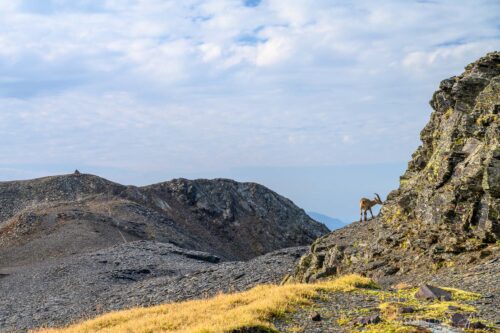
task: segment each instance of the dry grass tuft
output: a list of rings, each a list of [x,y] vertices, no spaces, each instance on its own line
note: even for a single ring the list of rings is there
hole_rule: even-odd
[[[158,332],[181,333],[208,333],[227,332],[243,328],[259,328],[269,332],[276,332],[274,326],[269,322],[271,318],[281,316],[291,311],[298,305],[309,304],[311,299],[318,297],[318,291],[340,291],[345,292],[352,291],[358,288],[377,288],[376,284],[370,279],[357,275],[349,275],[333,280],[325,281],[314,284],[261,285],[247,291],[233,294],[224,294],[208,299],[188,301],[145,308],[138,308],[110,313],[84,322],[59,329],[40,329],[36,333],[89,333],[93,332],[108,333],[149,333]]]

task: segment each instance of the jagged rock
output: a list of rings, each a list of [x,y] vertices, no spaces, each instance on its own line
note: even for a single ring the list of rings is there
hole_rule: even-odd
[[[422,321],[424,321],[428,323],[436,324],[440,324],[441,322],[440,320],[433,318],[422,318]]]
[[[379,315],[374,315],[370,316],[366,316],[360,317],[355,320],[355,324],[362,325],[376,324],[381,322],[381,319]]]
[[[442,82],[439,90],[435,92],[430,103],[434,110],[430,121],[421,133],[422,145],[415,152],[406,172],[401,178],[400,188],[390,194],[382,209],[383,221],[389,224],[421,222],[428,230],[440,230],[443,226],[449,240],[454,239],[454,243],[464,243],[466,239],[475,237],[486,243],[500,239],[500,226],[498,220],[500,194],[498,190],[500,181],[500,148],[498,144],[499,131],[500,89],[500,52],[493,52],[467,66],[465,72]],[[453,252],[453,247],[446,251]],[[424,230],[419,231],[421,236]]]
[[[482,251],[481,251],[479,256],[480,256],[481,259],[483,259],[491,255],[492,253],[492,251],[486,250]]]
[[[390,319],[393,320],[397,318],[401,315],[415,312],[415,308],[408,306],[404,304],[395,302],[391,302],[384,308],[383,313],[385,317]]]
[[[464,315],[460,313],[454,313],[451,318],[451,325],[455,327],[462,327],[460,328],[468,327],[468,326],[470,323],[467,317]]]
[[[189,258],[212,263],[217,263],[221,261],[221,258],[217,256],[207,253],[196,251],[192,251],[181,249],[183,250],[176,250],[172,252],[178,254],[179,254]]]
[[[468,328],[473,329],[485,329],[487,326],[481,322],[477,321],[478,322],[470,322],[468,326]]]
[[[406,306],[399,308],[399,313],[404,314],[410,313],[414,313],[415,311],[416,310],[412,307]]]
[[[249,327],[247,328],[243,328],[232,330],[228,333],[269,333],[269,330],[261,327]]]
[[[415,298],[423,300],[434,300],[434,299],[446,301],[450,301],[452,297],[451,298],[451,293],[443,289],[429,285],[421,285],[415,294]]]
[[[414,153],[406,171],[401,178],[399,188],[389,194],[381,209],[381,216],[366,223],[353,223],[317,240],[300,263],[292,278],[297,281],[312,281],[320,277],[357,272],[377,278],[395,278],[399,276],[421,276],[446,268],[477,265],[491,257],[499,254],[500,226],[499,218],[500,204],[500,147],[498,143],[500,136],[500,52],[492,52],[466,67],[463,74],[442,81],[429,103],[434,110],[421,133],[422,144]]]
[[[397,273],[400,269],[399,267],[389,266],[383,269],[384,274],[387,275],[393,275]]]
[[[321,316],[318,312],[315,312],[310,315],[310,319],[313,321],[321,321],[322,317]]]

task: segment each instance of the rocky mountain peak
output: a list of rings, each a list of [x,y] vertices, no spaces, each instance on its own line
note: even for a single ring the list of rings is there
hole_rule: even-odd
[[[45,177],[31,180],[18,181],[0,182],[0,225],[15,214],[27,208],[45,204],[52,202],[61,202],[76,201],[89,196],[107,193],[117,193],[123,190],[125,187],[94,175],[73,173],[65,175]]]
[[[430,120],[421,133],[422,145],[414,152],[397,190],[390,193],[382,208],[380,217],[367,223],[355,223],[321,238],[312,245],[310,253],[303,257],[294,278],[304,282],[335,274],[350,272],[359,272],[374,276],[383,276],[415,274],[430,274],[436,270],[455,267],[465,267],[469,264],[490,258],[499,252],[500,226],[499,222],[500,196],[500,149],[499,145],[500,75],[500,52],[492,52],[466,67],[462,74],[442,81],[437,91],[433,94],[430,104],[433,109]]]
[[[151,240],[173,244],[185,248],[213,253],[226,260],[247,259],[285,247],[310,244],[313,240],[328,232],[327,227],[309,218],[305,212],[287,199],[261,185],[222,179],[201,179],[195,180],[179,179],[142,187],[121,185],[93,175],[72,173],[68,175],[56,176],[24,181],[0,182],[0,264],[10,265],[20,262],[37,261],[44,257],[65,255],[63,249],[71,248],[74,253],[86,252],[130,241],[141,240]]]
[[[399,189],[391,193],[382,210],[382,222],[390,224],[424,224],[427,231],[435,229],[440,230],[446,229],[449,237],[459,238],[463,241],[474,236],[482,242],[493,242],[500,238],[500,226],[498,222],[500,187],[500,148],[498,144],[499,137],[500,83],[500,52],[493,52],[467,66],[464,73],[441,82],[440,87],[434,94],[430,103],[434,111],[429,122],[421,133],[422,144],[413,155],[406,172],[401,178]],[[442,246],[450,246],[450,239]]]

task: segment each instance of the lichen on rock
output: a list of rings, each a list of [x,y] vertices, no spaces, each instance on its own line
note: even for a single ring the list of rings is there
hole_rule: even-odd
[[[489,248],[488,253],[497,253],[500,236],[499,212],[500,208],[500,148],[498,143],[500,136],[499,121],[500,99],[500,52],[492,52],[466,67],[462,74],[442,81],[430,102],[433,112],[428,123],[421,132],[422,144],[413,154],[406,171],[400,180],[400,187],[390,193],[382,208],[380,217],[367,223],[357,222],[323,237],[314,243],[309,252],[297,268],[294,278],[300,281],[312,281],[330,275],[358,272],[373,276],[407,275],[411,272],[430,272],[483,259],[477,252]]]
[[[382,223],[393,223],[421,221],[426,225],[426,230],[441,230],[445,223],[447,230],[456,234],[460,238],[478,237],[487,243],[500,239],[500,231],[498,222],[500,171],[499,125],[498,114],[500,104],[500,52],[493,52],[467,66],[465,72],[459,76],[442,81],[439,89],[434,94],[430,103],[434,111],[429,122],[421,133],[422,144],[413,155],[406,172],[402,177],[404,181],[398,190],[392,192],[382,209]],[[404,212],[404,217],[399,213]]]

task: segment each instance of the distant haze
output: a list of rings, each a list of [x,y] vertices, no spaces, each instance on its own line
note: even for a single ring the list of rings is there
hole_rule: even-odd
[[[346,223],[338,219],[322,214],[315,212],[307,212],[308,215],[315,220],[325,224],[330,230],[333,230],[346,226]]]

